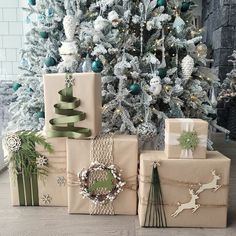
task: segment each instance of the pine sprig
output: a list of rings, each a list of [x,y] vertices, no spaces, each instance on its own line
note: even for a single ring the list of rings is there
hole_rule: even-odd
[[[21,131],[16,133],[16,135],[18,135],[21,140],[21,145],[20,149],[16,152],[13,152],[11,157],[9,161],[9,163],[11,167],[16,173],[20,173],[24,170],[24,174],[28,174],[29,175],[34,173],[38,173],[40,175],[47,175],[48,171],[48,169],[47,168],[37,167],[36,159],[40,156],[40,155],[39,151],[38,153],[35,148],[36,144],[44,147],[45,151],[51,153],[53,152],[53,148],[51,144],[47,142],[45,138],[40,134],[34,131]]]

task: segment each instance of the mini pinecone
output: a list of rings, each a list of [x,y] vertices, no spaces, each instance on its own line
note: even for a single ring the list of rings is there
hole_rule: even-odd
[[[63,20],[63,24],[66,37],[69,41],[72,41],[74,38],[74,36],[76,28],[76,20],[73,16],[67,15],[66,15]]]
[[[194,61],[192,57],[188,55],[187,56],[183,58],[182,63],[182,68],[183,78],[187,80],[190,78],[193,72],[194,66]]]
[[[141,141],[147,141],[153,139],[157,134],[157,129],[155,125],[153,123],[149,122],[145,122],[141,124],[137,127],[137,133]]]

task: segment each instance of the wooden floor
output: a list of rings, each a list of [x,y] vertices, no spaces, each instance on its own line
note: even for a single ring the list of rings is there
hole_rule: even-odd
[[[229,217],[229,225],[227,229],[144,229],[140,228],[137,216],[95,216],[73,215],[69,215],[66,208],[62,208],[22,207],[14,207],[10,206],[9,183],[7,172],[0,174],[0,236],[65,236],[69,235],[84,236],[137,236],[208,236],[236,236],[236,143],[231,142],[227,142],[221,137],[217,137],[215,144],[216,149],[221,151],[232,159],[231,178]]]

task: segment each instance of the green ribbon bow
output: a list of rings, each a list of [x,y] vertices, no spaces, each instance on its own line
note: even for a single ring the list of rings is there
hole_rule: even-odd
[[[54,105],[55,111],[56,114],[61,115],[61,117],[55,118],[50,120],[49,123],[53,126],[50,128],[52,129],[47,132],[48,137],[66,137],[76,139],[88,137],[91,135],[91,131],[87,128],[75,127],[75,123],[85,120],[86,116],[87,115],[83,112],[74,110],[80,106],[80,100],[75,97],[73,97],[73,82],[74,84],[73,78],[71,74],[67,74],[66,77],[66,88],[58,92],[60,96],[60,100],[61,102]],[[68,126],[60,126],[66,124]]]

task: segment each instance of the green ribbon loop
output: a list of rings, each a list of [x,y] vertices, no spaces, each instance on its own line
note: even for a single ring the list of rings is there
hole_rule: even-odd
[[[49,123],[50,123],[52,127],[50,128],[52,129],[47,132],[48,137],[66,137],[76,139],[88,137],[91,135],[91,131],[87,128],[75,127],[74,124],[78,122],[82,121],[86,119],[86,114],[83,112],[74,110],[80,106],[80,100],[75,97],[73,97],[73,87],[71,82],[70,85],[66,84],[66,88],[58,92],[60,96],[60,100],[61,102],[54,105],[55,111],[56,114],[61,115],[61,117],[55,118],[50,120]],[[72,79],[72,75],[68,74],[66,76],[66,81]],[[68,125],[66,126],[60,126],[62,125]]]

